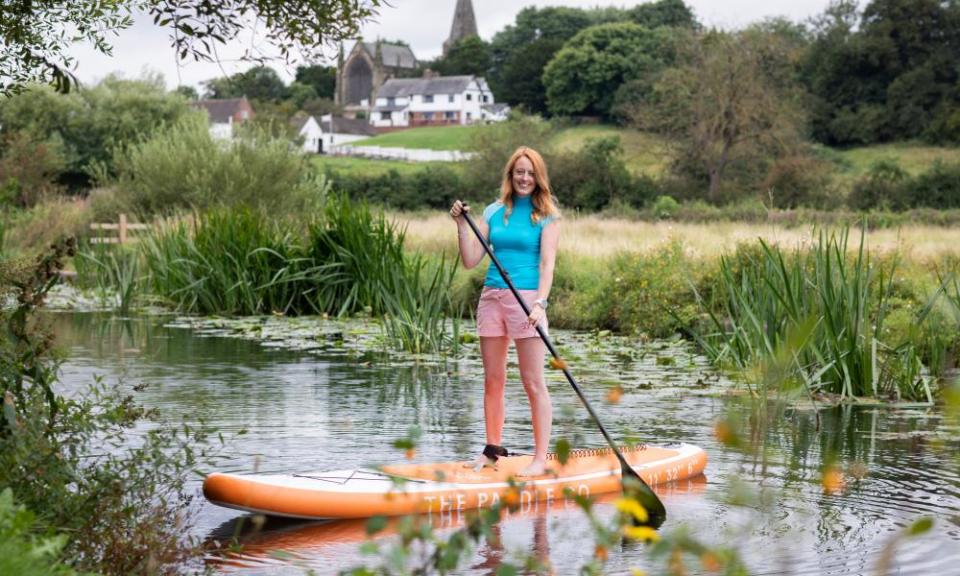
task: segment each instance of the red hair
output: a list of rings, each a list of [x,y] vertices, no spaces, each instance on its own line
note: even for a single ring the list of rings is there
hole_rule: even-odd
[[[509,216],[512,211],[514,190],[512,176],[515,165],[521,158],[525,158],[532,163],[536,186],[531,198],[533,206],[531,218],[534,223],[538,222],[548,217],[559,218],[560,212],[552,193],[545,161],[537,151],[528,147],[520,146],[512,155],[503,170],[500,201],[505,205],[505,218]]]

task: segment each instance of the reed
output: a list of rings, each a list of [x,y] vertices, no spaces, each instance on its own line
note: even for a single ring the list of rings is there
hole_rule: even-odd
[[[405,230],[392,223],[381,213],[374,213],[369,206],[337,194],[327,196],[320,214],[306,226],[306,233],[295,223],[285,220],[271,220],[250,209],[217,209],[161,228],[142,242],[154,292],[166,298],[184,312],[205,314],[250,315],[273,313],[347,315],[365,313],[384,318],[384,328],[389,344],[417,353],[457,349],[459,320],[448,321],[445,316],[452,308],[450,290],[456,263],[404,251]]]
[[[859,248],[851,252],[848,230],[839,233],[821,233],[808,250],[795,249],[790,255],[760,240],[759,248],[738,250],[733,257],[722,257],[715,306],[701,301],[707,311],[712,332],[693,330],[694,336],[714,362],[746,371],[790,349],[791,357],[789,377],[804,382],[811,392],[828,392],[847,399],[862,396],[906,398],[912,400],[932,400],[916,347],[911,342],[889,347],[881,339],[898,262],[894,257],[887,266],[873,264],[865,246],[865,232],[861,232]],[[927,307],[916,318],[917,325],[925,322]]]
[[[108,305],[124,315],[129,312],[143,291],[144,280],[141,274],[141,255],[138,249],[124,246],[113,246],[105,244],[81,244],[73,261],[77,271],[77,280],[80,285],[94,290],[102,305]]]
[[[280,221],[268,220],[255,210],[242,209],[218,209],[202,214],[196,214],[192,223],[181,221],[144,239],[143,248],[148,267],[152,271],[151,284],[157,294],[167,298],[184,312],[207,314],[250,315],[269,313],[302,313],[305,306],[304,296],[309,290],[309,282],[321,272],[305,254],[292,227]]]
[[[405,230],[388,220],[382,213],[375,214],[366,203],[352,201],[342,194],[328,197],[321,217],[309,225],[306,254],[316,265],[331,270],[318,283],[310,299],[311,305],[319,312],[343,315],[366,311],[379,316],[388,311],[386,300],[397,279],[406,279],[408,274],[404,248]]]
[[[455,311],[451,320],[447,321],[447,314],[453,307],[450,290],[456,270],[457,261],[443,258],[438,261],[432,261],[417,252],[408,262],[404,276],[395,278],[384,293],[387,310],[384,319],[384,328],[389,341],[407,351],[417,354],[440,351],[449,351],[455,354],[459,352],[460,311]]]

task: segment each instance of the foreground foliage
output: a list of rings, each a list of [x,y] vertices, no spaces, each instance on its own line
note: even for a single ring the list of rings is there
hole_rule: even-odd
[[[185,488],[187,476],[206,458],[204,431],[187,425],[178,426],[158,420],[158,414],[139,407],[129,393],[96,381],[86,391],[66,398],[56,390],[57,361],[52,348],[54,339],[37,314],[49,289],[58,281],[64,258],[73,253],[73,244],[65,241],[33,263],[5,261],[0,267],[4,297],[12,296],[16,305],[0,312],[6,335],[0,342],[0,386],[3,390],[3,417],[0,421],[0,489],[7,488],[17,501],[35,514],[35,529],[42,534],[62,534],[34,553],[12,550],[13,554],[33,554],[9,558],[29,569],[28,557],[38,560],[54,555],[78,569],[95,571],[102,574],[169,573],[177,570],[176,564],[197,553],[194,545],[183,536],[190,520],[190,496]],[[15,543],[17,536],[14,532],[5,543]]]

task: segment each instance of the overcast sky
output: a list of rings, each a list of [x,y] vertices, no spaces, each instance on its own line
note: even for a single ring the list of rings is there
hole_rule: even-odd
[[[148,17],[138,17],[134,26],[113,39],[113,57],[106,57],[88,46],[78,45],[70,52],[77,60],[76,74],[84,84],[94,83],[108,74],[116,72],[128,78],[140,77],[145,71],[162,73],[169,88],[182,84],[198,87],[203,80],[248,69],[252,64],[237,60],[251,46],[269,50],[251,33],[242,34],[242,40],[218,51],[221,63],[176,62],[176,54],[170,46],[167,31],[154,26]],[[424,60],[433,58],[440,54],[442,44],[449,34],[456,0],[388,0],[394,7],[384,7],[376,19],[365,24],[362,31],[364,39],[400,39],[409,43],[418,59]],[[769,17],[784,16],[795,21],[802,21],[823,11],[830,0],[686,0],[701,22],[709,26],[732,29]],[[518,11],[525,6],[562,6],[591,8],[599,5],[626,7],[637,5],[637,1],[597,0],[474,0],[473,4],[481,37],[489,41],[494,34],[513,22]],[[286,68],[282,61],[271,64],[286,81],[291,81],[296,65]]]

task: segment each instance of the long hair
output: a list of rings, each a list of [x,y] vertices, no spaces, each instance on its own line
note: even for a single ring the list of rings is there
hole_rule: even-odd
[[[512,179],[514,167],[520,158],[526,158],[532,163],[536,186],[531,198],[533,207],[531,220],[536,223],[548,217],[559,218],[560,212],[552,193],[545,161],[537,151],[528,147],[520,146],[512,155],[503,170],[500,201],[505,205],[504,218],[509,217],[513,207],[513,197],[514,191]]]

